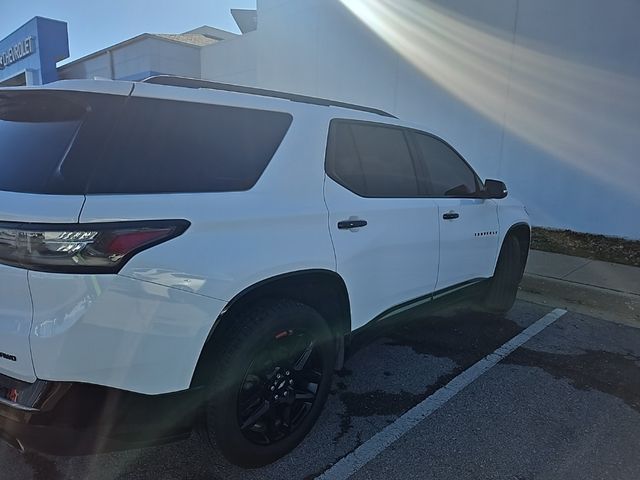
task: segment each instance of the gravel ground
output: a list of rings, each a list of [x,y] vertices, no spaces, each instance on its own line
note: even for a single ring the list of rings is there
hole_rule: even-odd
[[[568,230],[559,230],[534,227],[532,233],[532,249],[575,256],[633,266],[640,267],[640,241],[606,236],[575,232]]]

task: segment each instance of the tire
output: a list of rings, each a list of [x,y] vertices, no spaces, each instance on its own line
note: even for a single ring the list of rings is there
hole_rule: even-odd
[[[307,305],[289,300],[280,300],[261,304],[238,313],[226,323],[227,327],[216,339],[215,345],[218,351],[212,366],[213,373],[208,391],[208,399],[205,409],[205,438],[232,463],[245,468],[253,468],[267,465],[287,454],[298,445],[312,428],[320,414],[329,392],[335,360],[335,343],[331,330],[319,313]]]
[[[518,287],[523,275],[523,265],[520,244],[516,236],[510,235],[504,241],[499,255],[495,272],[493,277],[489,282],[485,297],[482,305],[485,310],[495,313],[505,313],[512,308],[516,298]]]

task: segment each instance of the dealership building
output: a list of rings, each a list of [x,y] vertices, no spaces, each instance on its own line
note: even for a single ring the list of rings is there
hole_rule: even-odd
[[[36,85],[69,78],[99,78],[137,80],[156,74],[172,74],[330,98],[379,108],[416,123],[448,140],[474,165],[482,177],[504,179],[513,194],[525,202],[535,225],[640,239],[640,50],[635,47],[640,44],[640,3],[623,0],[573,0],[559,3],[555,0],[447,0],[257,0],[257,10],[232,10],[241,34],[204,26],[182,33],[142,34],[66,64],[69,52],[66,23],[37,17],[0,41],[0,85]]]
[[[198,78],[202,77],[201,66],[201,51],[204,47],[235,38],[240,35],[208,26],[202,26],[183,33],[173,34],[156,34],[144,33],[61,66],[57,65],[69,57],[69,50],[67,26],[65,22],[40,17],[36,17],[0,41],[0,85],[8,86],[23,85],[38,85],[63,79],[100,78],[124,80],[140,80],[156,74],[172,74]],[[233,11],[240,25],[247,29],[245,11]],[[252,11],[254,19],[256,12]]]

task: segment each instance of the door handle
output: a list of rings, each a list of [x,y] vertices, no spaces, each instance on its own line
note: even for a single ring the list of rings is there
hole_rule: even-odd
[[[346,220],[338,222],[338,229],[352,229],[359,228],[367,226],[367,221],[363,220]]]
[[[446,220],[453,220],[459,218],[459,214],[455,212],[451,211],[452,212],[444,213],[442,218]]]

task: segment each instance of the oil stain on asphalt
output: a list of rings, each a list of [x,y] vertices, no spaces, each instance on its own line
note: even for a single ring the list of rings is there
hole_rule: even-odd
[[[416,354],[451,359],[457,366],[439,377],[421,392],[414,393],[403,390],[399,392],[389,392],[378,389],[365,392],[354,392],[349,389],[349,378],[353,373],[346,368],[338,375],[342,378],[335,383],[333,394],[337,394],[344,407],[344,413],[340,414],[340,429],[333,441],[339,441],[351,430],[353,417],[391,416],[398,417],[443,386],[464,370],[521,332],[523,327],[503,316],[464,310],[460,310],[446,316],[433,316],[409,321],[384,324],[366,332],[362,337],[356,339],[354,346],[356,350],[380,348],[380,345],[372,345],[374,338],[382,339],[382,346],[410,347]],[[385,371],[381,373],[386,377],[392,376],[393,372]]]
[[[434,317],[397,326],[388,336],[390,339],[387,345],[399,345],[411,347],[418,354],[449,358],[456,362],[460,366],[467,367],[479,360],[521,332],[523,328],[514,322],[502,316],[469,311],[462,311],[451,317],[443,316]]]

